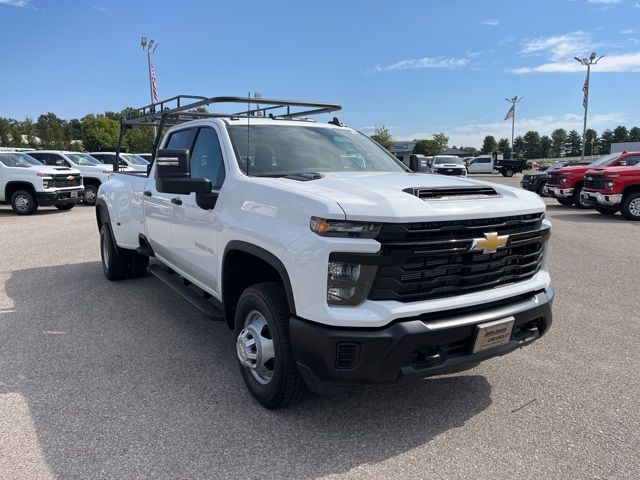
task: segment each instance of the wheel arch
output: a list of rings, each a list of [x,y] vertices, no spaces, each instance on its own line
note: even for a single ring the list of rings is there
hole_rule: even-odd
[[[36,191],[35,187],[30,182],[22,181],[9,181],[5,186],[5,200],[10,202],[11,197],[17,190],[26,189],[31,193],[35,195]]]
[[[279,280],[283,285],[290,314],[295,315],[295,303],[290,278],[284,265],[277,256],[266,250],[253,244],[242,241],[231,241],[225,247],[222,264],[221,290],[225,316],[227,324],[232,329],[234,325],[235,309],[239,298],[243,290],[251,285],[265,281]],[[237,270],[249,265],[252,269],[250,276],[245,275]]]
[[[634,184],[628,186],[624,188],[623,193],[623,198],[630,194],[640,192],[640,184]]]

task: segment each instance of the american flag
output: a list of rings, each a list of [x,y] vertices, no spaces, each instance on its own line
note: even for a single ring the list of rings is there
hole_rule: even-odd
[[[583,100],[582,105],[583,103],[583,108],[586,108],[587,104],[588,94],[589,87],[588,78],[585,78],[585,79],[582,90],[583,90]]]
[[[157,85],[157,78],[155,70],[152,65],[151,68],[151,78],[152,90],[153,102],[158,102],[159,100],[158,90]]]
[[[514,116],[514,111],[515,107],[513,104],[505,116],[504,120],[506,121],[507,119],[515,117]]]

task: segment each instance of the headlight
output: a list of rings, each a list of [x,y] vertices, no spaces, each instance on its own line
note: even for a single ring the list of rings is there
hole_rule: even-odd
[[[363,302],[366,298],[369,292],[377,267],[372,265],[364,265],[352,263],[338,262],[329,261],[328,267],[327,300],[329,305],[355,306]]]
[[[380,225],[364,222],[357,222],[337,220],[332,220],[315,217],[311,217],[310,222],[310,229],[315,233],[321,236],[330,237],[346,237],[369,238],[374,238],[380,232]]]
[[[44,180],[43,181],[43,188],[45,189],[49,188],[50,184],[50,180],[46,179]]]
[[[604,185],[607,190],[613,190],[614,186],[614,182],[610,181],[606,181],[608,182],[604,182]]]
[[[560,179],[561,183],[565,184],[566,182],[567,184],[567,178],[561,177]]]

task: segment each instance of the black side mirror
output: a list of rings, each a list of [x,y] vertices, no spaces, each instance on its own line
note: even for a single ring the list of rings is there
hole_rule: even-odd
[[[171,177],[159,178],[156,178],[156,187],[158,192],[176,194],[182,194],[187,195],[191,193],[202,194],[206,194],[211,193],[212,185],[210,180],[203,178],[189,178]]]
[[[190,176],[189,150],[184,149],[162,149],[157,152],[155,161],[156,165],[156,178],[179,177],[185,178]]]

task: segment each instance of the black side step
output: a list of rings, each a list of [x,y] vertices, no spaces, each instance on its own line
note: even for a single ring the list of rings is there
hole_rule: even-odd
[[[182,281],[185,280],[176,273],[170,273],[167,269],[160,265],[156,264],[152,264],[148,266],[148,271],[183,298],[197,308],[200,312],[213,321],[224,321],[224,313],[212,303],[206,299],[209,297],[199,294]]]

